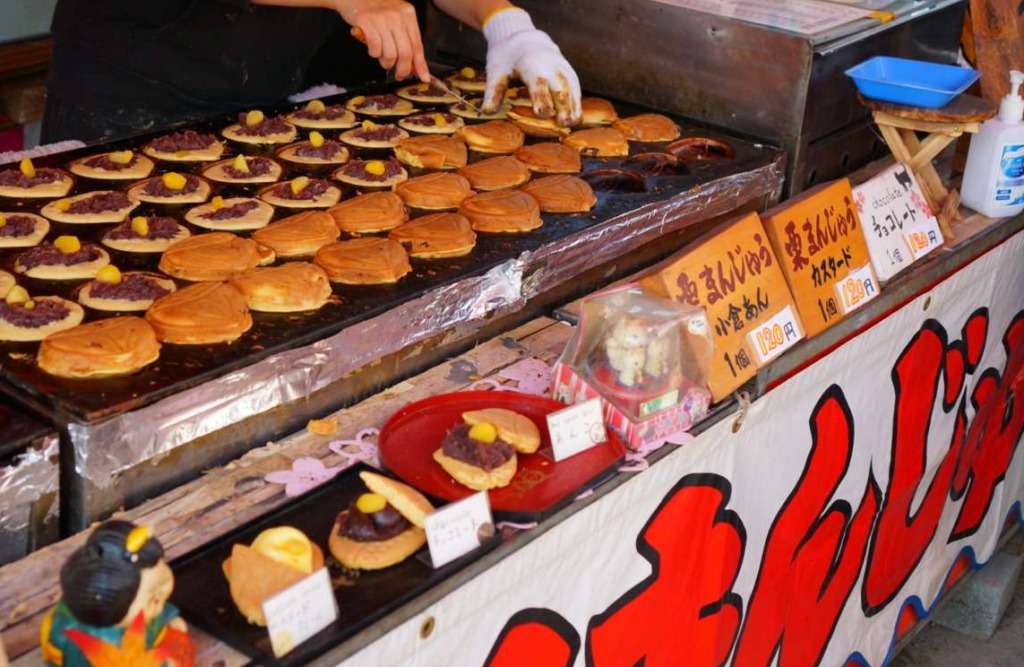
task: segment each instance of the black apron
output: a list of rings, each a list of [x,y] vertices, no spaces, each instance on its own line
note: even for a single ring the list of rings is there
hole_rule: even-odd
[[[383,70],[365,54],[365,47],[348,36],[348,28],[336,13],[328,10],[250,5],[247,0],[59,0],[52,24],[54,48],[43,127],[43,142],[71,139],[105,141],[232,112],[275,104],[312,83],[356,85],[370,78],[382,78]]]

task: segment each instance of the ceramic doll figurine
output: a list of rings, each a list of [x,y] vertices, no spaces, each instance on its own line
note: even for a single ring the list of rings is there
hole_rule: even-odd
[[[646,349],[649,339],[646,323],[641,319],[623,315],[615,322],[609,335],[605,340],[605,350],[609,364],[617,373],[617,382],[624,387],[631,388],[642,383],[646,356]]]
[[[45,616],[41,629],[41,646],[45,664],[57,667],[193,667],[194,652],[187,635],[187,628],[174,606],[167,603],[174,586],[173,574],[163,558],[163,548],[146,527],[119,520],[110,520],[99,527],[89,536],[87,543],[73,553],[61,569],[62,596],[56,607]]]

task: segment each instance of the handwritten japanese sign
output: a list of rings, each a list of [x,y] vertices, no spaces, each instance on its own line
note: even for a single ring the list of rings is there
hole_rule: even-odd
[[[711,328],[714,351],[708,375],[708,382],[715,402],[727,396],[754,375],[758,367],[776,355],[763,356],[754,350],[756,339],[748,336],[788,308],[794,315],[789,319],[796,341],[804,337],[803,330],[779,263],[757,215],[750,213],[697,242],[659,266],[640,282],[646,289],[674,300],[705,308]]]
[[[271,644],[275,656],[280,657],[290,652],[297,646],[335,621],[338,615],[337,603],[327,569],[322,568],[292,586],[264,601],[262,606],[267,621]]]
[[[433,566],[437,568],[456,559],[480,546],[486,537],[493,534],[493,521],[487,492],[480,492],[461,500],[450,504],[429,514],[425,519],[424,527]]]
[[[555,461],[559,462],[593,447],[607,440],[601,401],[598,397],[546,415],[546,419]]]
[[[814,336],[840,321],[845,314],[840,290],[836,288],[853,273],[870,266],[870,258],[861,223],[854,204],[854,196],[848,180],[842,179],[809,191],[761,215],[765,228],[782,265],[782,269],[796,303],[800,319],[808,336]],[[872,286],[876,294],[879,287],[875,281]]]
[[[884,282],[908,267],[917,259],[944,242],[940,231],[936,238],[912,236],[913,231],[933,216],[913,173],[904,164],[896,164],[853,189],[854,199],[859,219],[863,222],[863,230],[872,264],[879,279]]]

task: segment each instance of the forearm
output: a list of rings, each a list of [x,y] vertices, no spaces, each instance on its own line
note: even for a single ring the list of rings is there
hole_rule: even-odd
[[[434,0],[437,7],[454,18],[478,30],[482,28],[485,19],[494,11],[513,6],[508,0]]]

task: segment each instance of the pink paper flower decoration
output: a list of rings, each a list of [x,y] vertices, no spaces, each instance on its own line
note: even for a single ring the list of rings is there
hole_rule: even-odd
[[[326,467],[321,460],[315,458],[306,457],[297,459],[293,462],[291,470],[283,470],[271,472],[264,477],[265,481],[276,484],[284,484],[286,496],[295,497],[303,494],[335,477],[344,468],[340,467]]]

